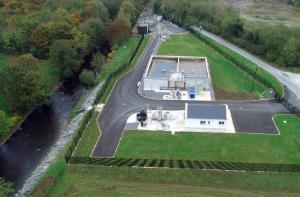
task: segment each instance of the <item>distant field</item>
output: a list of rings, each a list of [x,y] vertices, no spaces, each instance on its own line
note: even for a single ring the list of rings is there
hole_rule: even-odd
[[[145,132],[141,131],[127,131],[124,135],[117,151],[116,157],[127,158],[169,159],[195,160],[216,161],[226,161],[258,163],[277,163],[300,164],[300,134],[299,130],[300,126],[300,120],[297,116],[291,115],[279,115],[274,118],[281,134],[277,135],[245,134],[246,133],[234,134],[200,133],[177,133],[173,136],[169,132],[149,131]],[[284,119],[287,123],[283,123]]]
[[[207,56],[209,64],[212,78],[213,85],[216,87],[216,95],[217,99],[227,99],[221,94],[217,91],[217,89],[224,90],[232,94],[232,98],[248,98],[253,99],[253,96],[251,96],[252,90],[252,78],[248,75],[240,70],[228,60],[222,56],[214,50],[203,43],[193,35],[189,34],[190,35],[179,35],[171,36],[171,38],[165,42],[162,43],[157,54],[162,55],[176,55],[199,56]],[[255,83],[254,91],[256,95],[258,95],[265,91],[265,87],[259,83]],[[247,96],[240,95],[242,94]]]
[[[291,6],[286,3],[286,1],[278,0],[245,0],[241,1],[235,0],[214,0],[220,3],[225,3],[230,4],[239,9],[241,13],[242,18],[248,21],[253,22],[257,22],[266,24],[270,25],[279,24],[283,24],[289,26],[295,26],[300,27],[300,9]]]

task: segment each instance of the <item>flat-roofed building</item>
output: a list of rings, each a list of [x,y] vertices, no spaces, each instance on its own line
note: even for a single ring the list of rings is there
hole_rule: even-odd
[[[211,100],[210,93],[212,85],[211,84],[211,80],[208,63],[206,57],[182,56],[152,56],[146,70],[143,79],[143,90],[148,91],[160,92],[183,91],[187,92],[188,95],[190,90],[192,90],[194,96],[187,95],[187,98],[192,99],[198,98],[196,96],[202,94],[209,95],[208,99],[203,100]]]

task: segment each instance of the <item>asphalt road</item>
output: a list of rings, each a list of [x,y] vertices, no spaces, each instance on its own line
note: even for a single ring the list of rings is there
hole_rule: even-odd
[[[165,109],[172,110],[184,109],[185,101],[181,101],[153,100],[142,97],[138,92],[137,84],[141,79],[150,58],[156,45],[157,45],[159,37],[155,36],[147,47],[136,68],[121,78],[117,83],[98,120],[101,131],[101,136],[97,143],[91,157],[113,157],[117,148],[123,132],[126,121],[130,115],[144,108],[148,105],[155,108],[156,107],[161,106]],[[287,111],[285,107],[275,101],[271,100],[272,101],[191,101],[189,102],[205,104],[228,104],[230,110],[231,110],[234,123],[237,132],[268,133],[276,135],[277,131],[273,123],[272,118],[276,113],[286,113]]]
[[[237,53],[253,62],[259,66],[263,68],[275,76],[282,84],[286,86],[285,90],[286,92],[286,97],[289,101],[292,104],[300,108],[300,74],[293,73],[280,70],[268,63],[255,56],[233,44],[213,34],[202,29],[201,33],[219,43],[231,49]],[[194,29],[199,31],[199,27]]]

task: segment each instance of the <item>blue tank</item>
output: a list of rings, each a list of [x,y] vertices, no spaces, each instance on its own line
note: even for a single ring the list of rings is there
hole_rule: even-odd
[[[189,90],[189,96],[191,99],[195,99],[196,93],[196,91],[194,87],[191,87]]]

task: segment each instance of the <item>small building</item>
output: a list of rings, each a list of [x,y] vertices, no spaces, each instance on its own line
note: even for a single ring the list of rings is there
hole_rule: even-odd
[[[231,115],[227,105],[217,104],[219,105],[214,105],[194,104],[186,104],[185,107],[185,128],[192,131],[194,130],[215,131],[228,131],[232,130],[231,121]]]
[[[149,25],[146,23],[138,23],[137,27],[138,33],[139,34],[148,34],[149,32]]]

